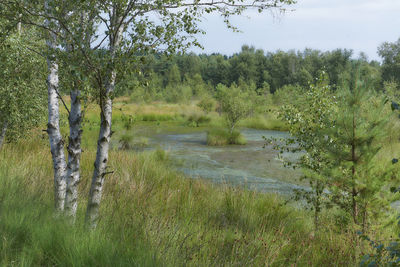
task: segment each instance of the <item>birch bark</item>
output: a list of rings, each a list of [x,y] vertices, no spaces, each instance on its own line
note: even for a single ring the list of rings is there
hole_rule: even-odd
[[[111,54],[112,65],[113,67],[109,70],[108,81],[105,86],[104,92],[100,97],[101,115],[100,113],[101,121],[100,130],[98,140],[96,158],[94,166],[94,169],[87,208],[86,217],[86,221],[90,227],[95,228],[97,224],[101,199],[105,176],[107,175],[107,165],[110,140],[112,133],[111,129],[112,119],[112,95],[114,90],[117,73],[114,64],[115,52],[119,47],[123,32],[123,27],[121,22],[121,18],[117,18],[114,10],[114,20],[113,27],[115,34],[110,37],[109,49]]]
[[[112,100],[109,95],[114,90],[114,82],[110,82],[106,89],[108,93],[108,95],[103,102],[101,113],[101,122],[99,135],[98,140],[96,158],[94,166],[94,169],[91,186],[90,190],[86,216],[86,221],[91,227],[95,228],[97,223],[104,181],[104,179],[107,173],[106,171],[107,167],[109,146],[111,135],[112,102]],[[115,76],[115,71],[112,75]]]
[[[78,189],[78,185],[80,181],[80,159],[82,150],[81,147],[81,143],[82,131],[81,127],[82,117],[80,97],[80,90],[76,87],[71,91],[70,95],[71,99],[71,108],[69,116],[69,124],[70,132],[69,141],[67,149],[68,153],[68,159],[66,179],[67,181],[65,205],[65,212],[67,216],[71,218],[72,224],[75,220],[76,212],[77,211]]]
[[[81,127],[83,115],[81,108],[81,92],[79,87],[77,81],[73,81],[73,87],[70,93],[71,103],[71,110],[69,116],[69,126],[70,132],[69,141],[67,149],[68,153],[67,176],[67,184],[65,206],[65,213],[73,224],[75,221],[78,204],[78,185],[80,181],[80,159],[82,151],[81,146],[82,133],[83,131]],[[88,23],[86,13],[83,11],[81,25],[85,27],[87,32]],[[87,38],[81,41],[86,44],[86,48],[91,46],[87,42]],[[69,44],[67,47],[67,52],[71,52],[73,49]]]
[[[58,88],[59,84],[58,71],[58,65],[55,59],[55,55],[51,51],[55,49],[57,45],[56,42],[56,36],[54,32],[49,32],[49,35],[46,41],[46,44],[50,52],[47,57],[48,73],[47,81],[48,93],[48,118],[47,131],[49,138],[53,164],[54,172],[55,207],[56,211],[63,211],[64,207],[66,188],[66,164],[64,152],[64,142],[60,130],[59,120],[60,116],[59,111],[59,103]],[[52,22],[48,19],[45,20],[46,27],[53,28]],[[49,0],[45,1],[45,8],[46,12],[49,12]]]

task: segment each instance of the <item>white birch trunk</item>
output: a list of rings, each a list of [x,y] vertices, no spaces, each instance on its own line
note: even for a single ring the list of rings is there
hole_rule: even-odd
[[[101,116],[101,122],[99,136],[98,138],[97,151],[92,180],[86,214],[86,221],[90,227],[95,228],[97,224],[101,199],[105,176],[107,175],[107,169],[108,155],[111,135],[112,135],[111,127],[112,121],[112,95],[114,90],[116,78],[116,71],[114,67],[109,70],[108,81],[104,89],[104,94],[101,94],[100,98]],[[109,46],[113,61],[115,52],[118,48],[122,37],[123,30],[123,26],[120,26],[119,29],[114,28],[116,31],[115,38],[111,37]],[[114,17],[114,21],[113,25],[119,25],[120,20]]]
[[[104,182],[104,179],[107,173],[107,169],[108,155],[111,135],[112,111],[112,103],[111,94],[114,90],[116,73],[115,70],[112,74],[111,80],[106,89],[106,94],[105,98],[102,102],[101,115],[101,122],[99,135],[98,140],[96,158],[94,166],[94,171],[90,190],[86,216],[86,221],[92,228],[96,227],[99,214],[99,210],[101,199]]]
[[[60,130],[59,120],[60,116],[59,111],[59,103],[58,88],[59,84],[58,73],[58,65],[55,59],[54,53],[52,53],[47,57],[48,73],[47,83],[48,89],[48,117],[47,132],[49,136],[49,139],[52,156],[54,172],[55,207],[57,211],[63,211],[66,191],[66,164],[64,152],[64,142]],[[49,31],[49,36],[46,41],[46,44],[50,51],[56,48],[56,35]],[[45,23],[47,27],[53,28],[50,21],[46,19]],[[48,1],[45,1],[45,8],[48,12]]]
[[[6,134],[8,126],[8,123],[6,122],[4,122],[1,129],[0,136],[0,150],[1,150],[3,143],[5,139]]]
[[[74,81],[73,88],[70,93],[71,103],[71,108],[69,116],[69,125],[70,133],[68,146],[67,149],[68,153],[67,176],[66,174],[67,183],[65,205],[65,213],[70,220],[71,224],[75,222],[78,203],[78,185],[80,181],[80,160],[82,152],[81,144],[82,134],[83,131],[81,126],[83,117],[81,106],[81,92],[77,82],[78,81]],[[84,28],[85,35],[83,39],[81,40],[85,47],[85,49],[90,49],[90,33],[89,28],[92,22],[89,19],[87,12],[81,12],[81,24]],[[71,52],[73,50],[71,46],[67,44],[67,52]]]
[[[70,93],[71,101],[71,108],[69,116],[69,122],[70,132],[69,141],[67,149],[68,153],[68,157],[67,172],[66,177],[67,183],[65,205],[65,212],[68,217],[70,217],[72,223],[74,223],[77,209],[78,191],[78,185],[80,181],[80,159],[82,150],[81,147],[81,143],[82,131],[81,127],[82,117],[80,97],[80,90],[75,87]]]
[[[103,103],[100,116],[101,120],[99,137],[97,143],[97,147],[96,160],[94,164],[94,170],[89,195],[89,200],[87,208],[86,216],[86,220],[92,228],[96,227],[97,221],[99,214],[99,210],[100,206],[101,196],[103,189],[104,179],[107,173],[108,152],[110,144],[111,134],[112,101],[110,94],[114,89],[114,80],[111,83],[107,85],[107,89],[106,89],[108,93],[103,101]],[[115,77],[115,72],[113,72],[113,76]]]

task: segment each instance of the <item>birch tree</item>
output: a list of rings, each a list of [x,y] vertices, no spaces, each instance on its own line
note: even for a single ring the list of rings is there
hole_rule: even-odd
[[[63,60],[67,75],[66,79],[67,83],[65,86],[70,89],[71,108],[68,112],[68,119],[70,132],[67,146],[68,156],[67,171],[66,178],[67,182],[65,206],[66,215],[74,222],[78,205],[78,185],[80,181],[80,159],[82,151],[81,147],[82,131],[82,122],[84,114],[84,110],[82,110],[82,100],[87,101],[87,92],[90,91],[90,76],[88,67],[84,68],[79,66],[86,66],[87,62],[81,56],[87,56],[86,51],[90,51],[90,42],[94,28],[93,20],[94,18],[93,13],[88,10],[88,3],[89,7],[93,3],[89,1],[76,6],[74,2],[66,9],[69,10],[67,20],[64,25],[64,35],[65,51],[64,56],[60,56]],[[67,23],[72,26],[66,27]]]
[[[45,0],[44,5],[45,18],[44,25],[48,30],[46,35],[47,55],[48,77],[47,76],[48,102],[48,118],[47,131],[49,138],[51,152],[52,156],[54,172],[54,193],[55,207],[57,211],[63,211],[64,207],[66,190],[66,170],[67,166],[64,151],[64,141],[60,129],[60,119],[59,98],[61,97],[59,93],[59,77],[58,73],[59,69],[59,64],[56,59],[56,52],[58,44],[57,35],[59,28],[58,22],[54,19],[51,18],[55,16],[54,11],[54,2],[50,0]]]
[[[47,48],[44,54],[47,58],[48,72],[47,84],[48,88],[48,124],[47,131],[49,138],[54,170],[55,204],[56,211],[64,211],[74,221],[77,208],[77,187],[80,180],[81,137],[82,133],[81,124],[83,116],[81,106],[82,99],[85,94],[81,92],[87,86],[86,79],[87,73],[83,74],[81,70],[87,70],[82,67],[81,49],[87,49],[90,42],[91,24],[87,6],[91,6],[94,1],[57,1],[45,0],[43,10],[36,2],[16,1],[12,3],[21,15],[19,20],[24,24],[36,26],[44,32]],[[64,142],[60,130],[60,101],[67,112],[70,132],[67,149],[68,153],[68,160],[66,160],[64,152]],[[70,93],[71,104],[69,108],[62,98],[61,91]],[[59,69],[61,65],[64,77],[59,78]],[[10,4],[6,6],[11,8]]]
[[[67,50],[76,52],[83,61],[74,62],[68,61],[69,67],[82,74],[91,81],[96,93],[100,107],[100,126],[95,164],[89,196],[86,218],[88,223],[92,226],[96,226],[105,178],[110,172],[107,168],[108,162],[108,154],[112,132],[112,105],[117,76],[121,76],[127,69],[138,70],[141,64],[142,55],[155,51],[169,53],[184,50],[192,46],[201,46],[196,39],[196,35],[205,32],[197,26],[206,13],[216,13],[222,16],[227,26],[235,30],[235,26],[230,23],[231,16],[241,14],[247,9],[255,9],[261,12],[268,10],[285,11],[284,6],[294,4],[294,0],[264,0],[248,2],[231,0],[213,1],[186,1],[180,0],[166,1],[158,0],[144,1],[130,0],[76,1],[46,0],[45,12],[32,8],[32,3],[21,0],[9,1],[17,4],[24,14],[45,19],[46,23],[38,26],[45,29],[48,33],[47,41],[49,49],[49,125],[48,130],[52,146],[53,160],[55,168],[56,200],[56,206],[62,209],[63,185],[68,184],[72,189],[78,183],[75,175],[79,170],[79,166],[76,155],[80,153],[76,146],[79,141],[76,134],[77,124],[75,124],[69,141],[73,143],[69,151],[73,152],[69,161],[71,167],[70,174],[65,175],[65,160],[62,154],[63,141],[59,134],[59,125],[55,122],[59,119],[57,95],[58,81],[57,74],[58,66],[54,55],[50,52],[57,50],[57,44]],[[79,115],[71,106],[69,124],[79,121]],[[72,18],[80,12],[84,12],[90,19],[79,21]],[[67,194],[67,198],[77,199],[73,189]],[[76,208],[70,208],[77,204],[75,199],[69,208],[74,215]],[[82,39],[83,29],[88,29],[86,39]],[[100,29],[105,28],[104,32],[96,29],[96,25]],[[79,92],[75,91],[74,95],[79,96]],[[127,68],[127,64],[134,67]],[[78,102],[73,100],[71,104]]]
[[[247,2],[243,1],[182,1],[178,0],[172,1],[162,1],[158,0],[150,1],[115,1],[103,1],[99,6],[98,18],[106,28],[106,34],[108,41],[107,48],[108,54],[107,63],[102,65],[107,66],[104,78],[97,80],[105,82],[98,84],[99,91],[101,114],[100,113],[101,123],[95,165],[89,197],[86,218],[89,224],[95,227],[99,216],[99,210],[105,177],[109,173],[107,169],[108,153],[111,135],[112,99],[119,66],[123,65],[125,58],[136,59],[139,64],[141,59],[135,55],[148,53],[150,51],[174,52],[178,50],[184,50],[194,45],[200,46],[194,35],[205,32],[197,26],[204,14],[211,13],[217,13],[221,15],[229,28],[237,29],[230,22],[230,16],[240,14],[248,8],[254,8],[260,11],[276,8],[277,10],[284,11],[283,6],[295,2],[288,0],[272,0]]]

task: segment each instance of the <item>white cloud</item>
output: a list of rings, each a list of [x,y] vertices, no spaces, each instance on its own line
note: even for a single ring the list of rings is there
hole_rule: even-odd
[[[215,16],[209,16],[202,26],[209,34],[200,38],[206,52],[219,52],[229,54],[238,52],[243,44],[249,44],[268,51],[295,49],[303,49],[307,47],[322,50],[329,50],[337,48],[344,48],[353,49],[356,55],[363,50],[373,59],[378,59],[376,52],[377,47],[384,41],[395,41],[400,35],[398,25],[400,25],[400,1],[396,0],[301,0],[292,8],[296,10],[274,19],[269,13],[259,14],[255,11],[246,13],[251,19],[241,17],[232,19],[234,23],[239,26],[243,33],[233,33],[224,26],[222,19]]]

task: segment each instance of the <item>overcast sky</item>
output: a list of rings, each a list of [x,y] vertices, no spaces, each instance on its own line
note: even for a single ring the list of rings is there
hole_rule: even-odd
[[[210,53],[217,52],[229,55],[238,52],[243,44],[252,45],[265,51],[288,50],[292,49],[299,50],[306,48],[318,49],[324,51],[339,48],[353,49],[356,56],[363,50],[370,59],[380,60],[377,54],[377,47],[384,41],[396,41],[400,36],[400,0],[298,0],[298,3],[290,8],[295,9],[277,17],[267,12],[260,14],[255,11],[245,13],[249,18],[239,17],[232,20],[240,29],[243,33],[235,33],[226,28],[221,18],[217,16],[209,16],[200,26],[205,30],[208,34],[198,37],[205,50],[191,49],[197,53]]]

